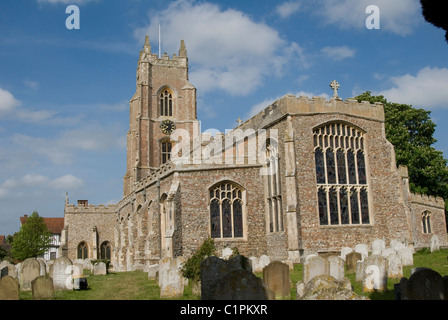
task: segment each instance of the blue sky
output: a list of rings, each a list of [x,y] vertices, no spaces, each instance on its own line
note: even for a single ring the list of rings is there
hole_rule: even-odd
[[[190,81],[198,90],[198,115],[203,131],[210,129],[226,130],[235,127],[238,116],[245,120],[285,94],[332,97],[330,82],[335,78],[341,85],[339,96],[345,100],[368,90],[385,96],[389,101],[405,103],[431,110],[432,119],[437,123],[435,147],[448,155],[448,143],[446,139],[448,115],[448,45],[444,39],[444,32],[423,20],[419,0],[360,0],[234,1],[52,0],[1,0],[0,5],[0,234],[12,234],[20,229],[19,217],[37,210],[41,216],[62,218],[66,191],[72,204],[83,198],[94,204],[116,203],[122,198],[122,178],[125,172],[126,138],[129,121],[128,101],[134,95],[137,60],[146,33],[150,36],[153,53],[158,53],[158,24],[162,31],[162,52],[177,53],[181,38],[185,40],[189,59]],[[66,21],[70,14],[65,12],[68,5],[77,5],[80,12],[80,29],[67,29]],[[366,8],[373,4],[379,8],[380,29],[368,29],[365,24],[371,13],[366,13]]]

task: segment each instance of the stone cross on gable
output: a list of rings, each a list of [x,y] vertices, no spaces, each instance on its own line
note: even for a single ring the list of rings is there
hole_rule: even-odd
[[[333,99],[340,99],[337,93],[338,90],[340,86],[338,82],[335,80],[333,80],[330,84],[330,86],[334,91]]]
[[[240,126],[242,124],[243,120],[240,119],[240,117],[235,121],[238,122],[238,126]]]

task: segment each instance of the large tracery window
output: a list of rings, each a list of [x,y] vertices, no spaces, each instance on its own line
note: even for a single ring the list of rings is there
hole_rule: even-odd
[[[173,116],[173,97],[171,92],[167,89],[166,89],[161,92],[159,97],[160,115],[163,116]]]
[[[316,128],[313,132],[316,177],[319,220],[320,225],[337,225],[370,224],[370,219],[368,197],[368,190],[364,147],[365,143],[364,132],[346,123],[332,123]]]
[[[278,144],[276,140],[272,139],[268,139],[266,142],[266,155],[267,161],[266,165],[267,173],[267,191],[268,213],[269,232],[279,232],[284,231],[282,212],[281,182],[278,152]]]
[[[87,259],[88,257],[88,247],[86,243],[86,242],[82,241],[78,246],[77,251],[77,258],[80,259]]]
[[[210,189],[210,212],[211,234],[211,238],[243,238],[243,212],[244,208],[243,191],[241,188],[230,182],[224,182]]]

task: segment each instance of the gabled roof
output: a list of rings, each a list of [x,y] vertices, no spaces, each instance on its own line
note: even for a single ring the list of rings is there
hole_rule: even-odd
[[[53,234],[61,234],[61,232],[64,226],[64,218],[47,218],[43,217],[44,221],[49,231]],[[26,214],[24,217],[20,217],[21,226],[22,225],[23,225],[28,217]]]

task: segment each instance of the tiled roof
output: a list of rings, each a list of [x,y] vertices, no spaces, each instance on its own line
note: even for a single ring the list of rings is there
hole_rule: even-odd
[[[61,234],[61,232],[64,226],[64,218],[45,218],[44,216],[44,222],[47,226],[48,230],[53,234]],[[26,214],[24,217],[20,217],[20,221],[22,225],[24,224],[28,216]]]

